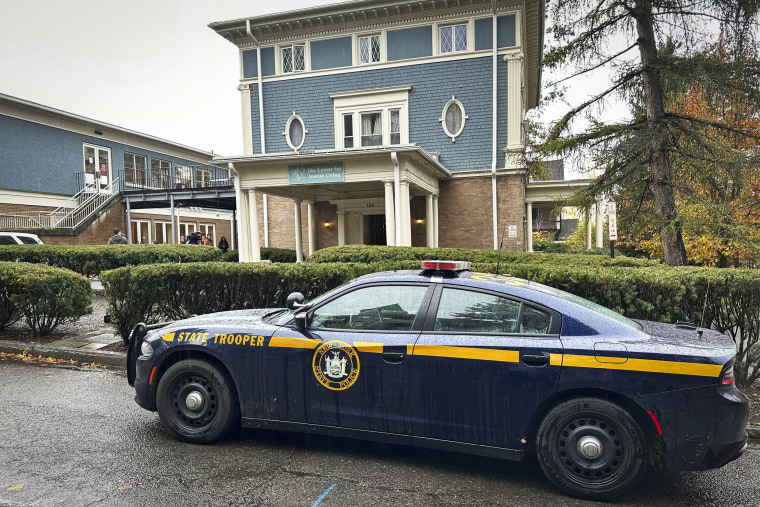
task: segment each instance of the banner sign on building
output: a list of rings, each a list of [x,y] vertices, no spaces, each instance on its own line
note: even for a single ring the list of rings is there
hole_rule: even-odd
[[[344,168],[342,162],[332,162],[330,163],[322,163],[291,165],[288,166],[288,177],[290,185],[321,183],[340,182],[344,181]]]

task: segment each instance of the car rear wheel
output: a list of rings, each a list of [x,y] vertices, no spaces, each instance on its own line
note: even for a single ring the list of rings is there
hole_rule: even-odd
[[[633,486],[645,475],[647,466],[647,447],[644,433],[631,415],[616,404],[596,398],[580,398],[560,403],[547,414],[540,425],[537,434],[537,449],[540,466],[549,480],[562,491],[573,496],[595,500],[606,500],[620,495]]]
[[[157,390],[157,408],[162,423],[177,439],[192,443],[208,443],[224,435],[236,424],[239,418],[238,405],[233,384],[228,374],[210,363],[200,360],[185,360],[172,365],[162,377]]]

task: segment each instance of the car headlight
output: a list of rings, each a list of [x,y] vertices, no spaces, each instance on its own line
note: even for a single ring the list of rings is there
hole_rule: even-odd
[[[154,350],[152,346],[149,342],[145,341],[143,341],[141,347],[141,355],[144,357],[148,357],[154,354]]]

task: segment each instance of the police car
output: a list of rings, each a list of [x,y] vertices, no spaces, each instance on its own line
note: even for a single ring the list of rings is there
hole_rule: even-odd
[[[307,303],[299,292],[288,296],[288,308],[222,312],[154,326],[138,325],[132,333],[128,357],[128,381],[135,387],[137,404],[158,414],[164,426],[178,439],[195,443],[210,443],[236,426],[308,432],[435,448],[516,460],[535,454],[549,481],[569,495],[598,500],[618,496],[638,482],[650,466],[674,471],[717,468],[738,457],[747,447],[748,400],[733,384],[734,343],[721,333],[680,323],[675,325],[631,320],[591,302],[556,289],[509,276],[470,272],[465,262],[425,261],[421,270],[378,273],[356,279]]]

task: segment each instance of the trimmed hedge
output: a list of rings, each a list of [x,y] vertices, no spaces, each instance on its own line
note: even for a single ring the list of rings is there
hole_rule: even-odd
[[[302,292],[307,298],[311,298],[361,275],[372,271],[371,267],[346,264],[322,264],[318,265],[298,264],[230,263],[214,262],[213,263],[161,264],[121,268],[101,273],[101,278],[110,307],[109,312],[118,331],[126,343],[133,327],[139,322],[152,322],[185,318],[191,315],[246,308],[284,307],[287,295],[294,291]]]
[[[82,246],[42,245],[11,245],[9,246],[0,246],[0,261],[26,262],[68,269],[86,276],[98,275],[102,271],[132,265],[163,263],[177,263],[217,261],[222,253],[216,247],[195,245],[116,245]]]
[[[306,262],[315,263],[353,262],[364,263],[393,262],[415,260],[435,259],[446,260],[465,260],[474,263],[493,263],[500,262],[504,264],[520,263],[541,264],[545,263],[596,266],[645,267],[661,265],[658,261],[637,258],[619,257],[612,259],[606,256],[596,255],[556,254],[546,254],[484,250],[444,248],[400,247],[374,246],[341,246],[322,249],[309,256]]]
[[[274,263],[295,263],[297,259],[296,251],[291,249],[267,248],[260,248],[261,260],[268,260]],[[222,255],[221,260],[225,262],[239,262],[239,252],[236,248],[235,250],[231,250]]]
[[[92,291],[88,279],[69,270],[47,266],[26,263],[0,262],[0,330],[23,317],[35,336],[47,335],[60,324],[74,320],[91,311]]]

